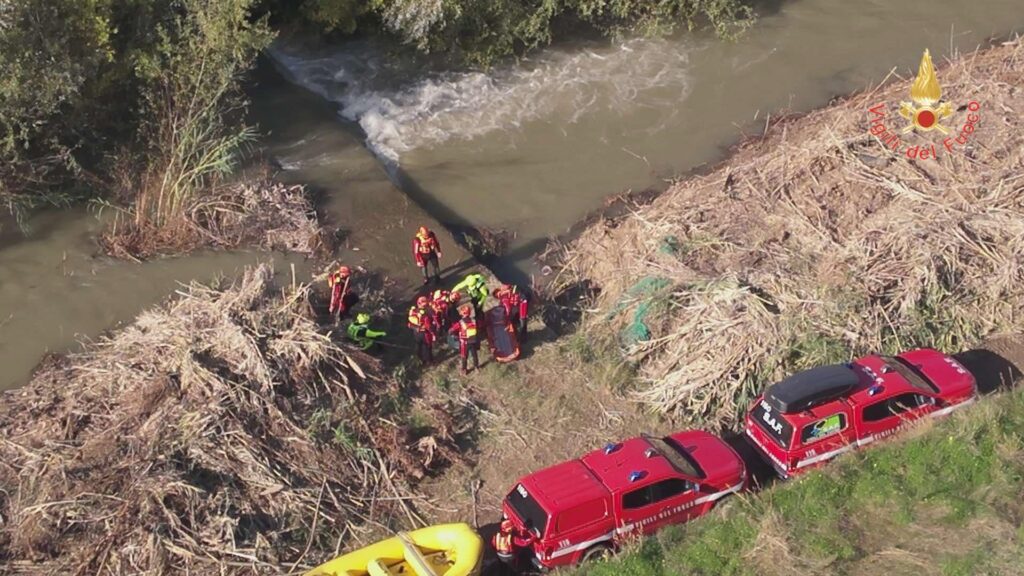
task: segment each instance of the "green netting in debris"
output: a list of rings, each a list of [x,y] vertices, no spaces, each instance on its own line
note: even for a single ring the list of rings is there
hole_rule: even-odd
[[[608,315],[609,319],[621,312],[631,305],[636,304],[631,320],[621,333],[621,339],[623,346],[628,347],[650,339],[651,333],[646,321],[649,315],[665,304],[663,293],[673,285],[668,278],[650,276],[642,278],[627,291]]]
[[[659,246],[659,250],[660,252],[675,256],[679,253],[681,246],[679,239],[675,235],[670,235],[663,238]]]

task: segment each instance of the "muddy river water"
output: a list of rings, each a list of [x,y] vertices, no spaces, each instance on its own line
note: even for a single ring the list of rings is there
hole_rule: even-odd
[[[292,42],[277,43],[256,78],[253,115],[266,132],[266,152],[282,170],[284,180],[308,183],[324,196],[323,208],[342,242],[340,257],[378,271],[407,284],[415,280],[407,256],[410,233],[422,222],[505,230],[514,236],[502,270],[529,274],[529,258],[546,241],[600,206],[611,194],[663,186],[665,179],[717,159],[744,134],[759,133],[770,113],[805,111],[894,74],[910,75],[926,46],[938,62],[957,51],[970,51],[990,38],[1024,28],[1021,0],[813,0],[764,3],[758,24],[734,44],[695,34],[669,40],[629,40],[613,44],[569,43],[483,73],[447,70],[391,57],[386,47],[366,41],[315,49]],[[246,264],[273,259],[282,273],[295,261],[305,279],[310,275],[300,258],[239,252],[208,253],[141,264],[114,262],[95,256],[96,217],[84,209],[40,214],[28,222],[28,237],[4,221],[0,249],[0,389],[21,385],[44,353],[71,350],[81,338],[95,336],[172,293],[183,282],[235,274]],[[465,265],[458,253],[447,262],[457,274]]]

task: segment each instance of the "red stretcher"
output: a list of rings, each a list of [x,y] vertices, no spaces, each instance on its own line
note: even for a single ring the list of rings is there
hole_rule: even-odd
[[[505,308],[500,304],[493,307],[485,313],[485,323],[487,336],[494,359],[499,362],[506,363],[516,360],[520,354],[520,347],[514,330],[507,318]]]

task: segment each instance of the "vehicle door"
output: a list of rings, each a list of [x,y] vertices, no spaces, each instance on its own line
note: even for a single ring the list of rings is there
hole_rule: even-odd
[[[673,477],[638,487],[632,487],[621,495],[619,527],[629,527],[628,534],[651,534],[663,526],[686,521],[695,510],[694,501],[698,496],[695,483],[681,477]]]
[[[834,413],[805,424],[800,430],[798,440],[800,448],[796,468],[803,468],[824,462],[855,447],[856,435],[850,416],[846,410],[839,409]]]
[[[916,392],[907,392],[874,400],[860,408],[860,419],[862,428],[859,432],[859,443],[863,445],[893,434],[905,425],[935,410],[936,403],[934,398],[925,394]]]

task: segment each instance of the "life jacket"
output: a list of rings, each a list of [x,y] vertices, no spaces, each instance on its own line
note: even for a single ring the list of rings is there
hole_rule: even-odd
[[[515,286],[511,290],[503,291],[499,299],[506,310],[506,312],[510,317],[515,311],[522,317],[526,317],[528,306],[528,300],[520,293]]]
[[[370,328],[365,324],[357,324],[356,322],[352,322],[347,329],[347,334],[349,338],[357,342],[364,341],[366,332]]]
[[[475,320],[462,318],[459,322],[459,338],[464,341],[471,342],[475,342],[477,338],[477,326]]]
[[[433,232],[429,232],[426,235],[416,234],[416,238],[418,241],[417,249],[419,253],[426,255],[431,253],[437,250],[438,244],[436,237]]]
[[[500,531],[495,534],[493,541],[493,544],[496,552],[499,557],[510,558],[513,554],[513,542],[511,534]]]
[[[421,309],[414,306],[409,309],[408,318],[408,323],[409,327],[424,331],[429,329],[428,322],[427,313],[425,309]]]
[[[438,290],[434,292],[431,304],[432,309],[439,315],[446,316],[450,305],[450,295],[447,290]]]

